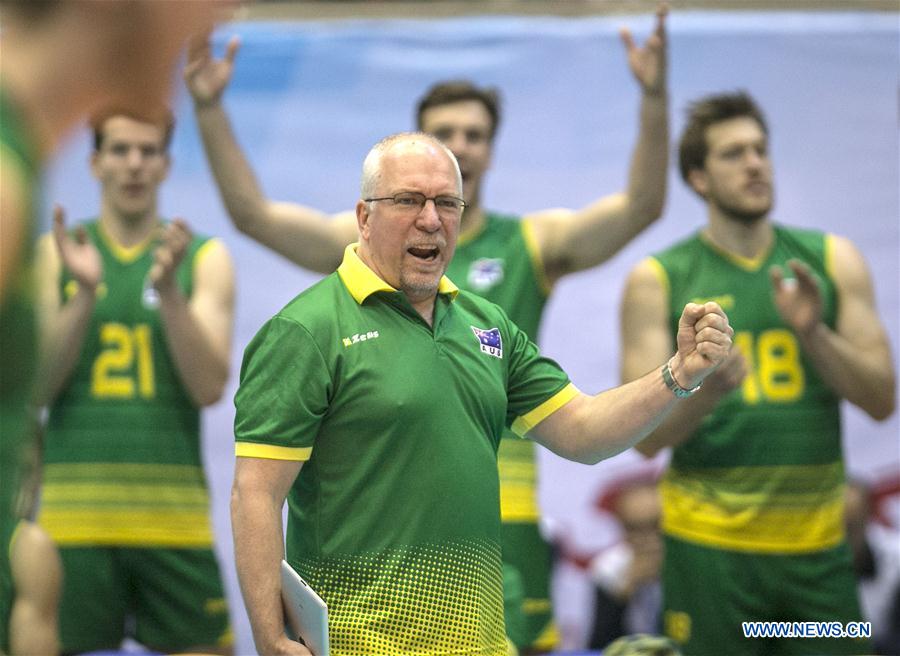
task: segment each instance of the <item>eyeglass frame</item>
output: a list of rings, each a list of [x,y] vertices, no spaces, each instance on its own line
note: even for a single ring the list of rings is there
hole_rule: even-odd
[[[422,201],[418,208],[419,213],[425,208],[427,201],[431,200],[435,204],[435,209],[439,214],[441,209],[437,203],[438,198],[451,199],[460,203],[458,210],[454,209],[453,211],[457,211],[461,214],[468,205],[464,199],[447,194],[443,194],[432,197],[427,197],[424,193],[413,191],[403,191],[395,194],[392,196],[363,198],[363,202],[385,201],[390,200],[395,207],[399,206],[395,198],[406,195],[421,197]]]

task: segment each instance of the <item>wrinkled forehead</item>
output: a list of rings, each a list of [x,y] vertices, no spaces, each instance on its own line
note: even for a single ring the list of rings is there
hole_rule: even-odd
[[[415,181],[420,185],[447,187],[441,192],[457,192],[460,186],[458,168],[452,155],[441,145],[425,140],[403,140],[389,147],[381,157],[381,179],[383,184],[394,185]]]

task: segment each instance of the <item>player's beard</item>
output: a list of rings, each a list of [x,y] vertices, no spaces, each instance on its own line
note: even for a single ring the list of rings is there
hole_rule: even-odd
[[[745,225],[751,225],[763,219],[768,215],[772,208],[773,204],[771,199],[764,207],[756,209],[748,209],[722,198],[713,198],[712,201],[717,207],[722,214],[730,219]]]

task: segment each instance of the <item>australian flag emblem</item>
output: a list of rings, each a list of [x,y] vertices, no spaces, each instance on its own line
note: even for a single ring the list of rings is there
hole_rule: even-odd
[[[499,328],[482,329],[470,326],[479,342],[481,351],[489,355],[502,359],[502,340]]]

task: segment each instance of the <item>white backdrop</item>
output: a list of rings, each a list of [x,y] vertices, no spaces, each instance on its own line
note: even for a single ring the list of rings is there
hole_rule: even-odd
[[[335,211],[349,208],[356,201],[360,164],[369,147],[384,135],[413,127],[413,101],[437,79],[465,77],[501,88],[505,107],[485,196],[489,208],[518,212],[558,206],[577,207],[622,188],[636,132],[638,91],[629,74],[616,29],[629,24],[643,41],[652,25],[650,16],[564,19],[547,17],[235,24],[222,28],[216,38],[219,46],[235,32],[243,38],[235,79],[226,99],[238,133],[269,196]],[[685,103],[703,94],[743,88],[755,96],[768,114],[776,179],[776,221],[818,228],[851,237],[866,253],[876,285],[878,306],[890,334],[896,367],[898,338],[898,261],[900,225],[897,116],[898,14],[728,13],[676,13],[670,17],[673,142],[679,134]],[[238,655],[254,651],[234,574],[227,505],[233,467],[232,404],[242,350],[260,324],[316,279],[241,236],[226,219],[205,165],[187,97],[182,89],[176,104],[179,125],[173,145],[174,169],[162,192],[162,213],[187,218],[197,231],[221,236],[235,257],[239,288],[231,381],[224,400],[204,413],[204,450],[213,493],[214,518],[234,616]],[[701,204],[684,188],[673,167],[665,217],[606,266],[565,279],[554,292],[538,342],[562,364],[580,388],[593,393],[617,384],[618,305],[625,274],[639,259],[696,229],[705,221]],[[613,539],[607,523],[591,506],[604,483],[639,465],[639,458],[627,453],[594,467],[572,464],[542,452],[540,501],[548,519],[576,548],[590,552]],[[897,415],[878,425],[851,408],[846,411],[845,447],[851,471],[871,478],[900,469]],[[63,203],[72,219],[94,215],[98,207],[97,187],[87,169],[89,137],[85,132],[60,155],[48,178],[48,200]],[[578,646],[589,610],[588,590],[578,572],[565,568],[557,579],[557,608],[569,646]]]

